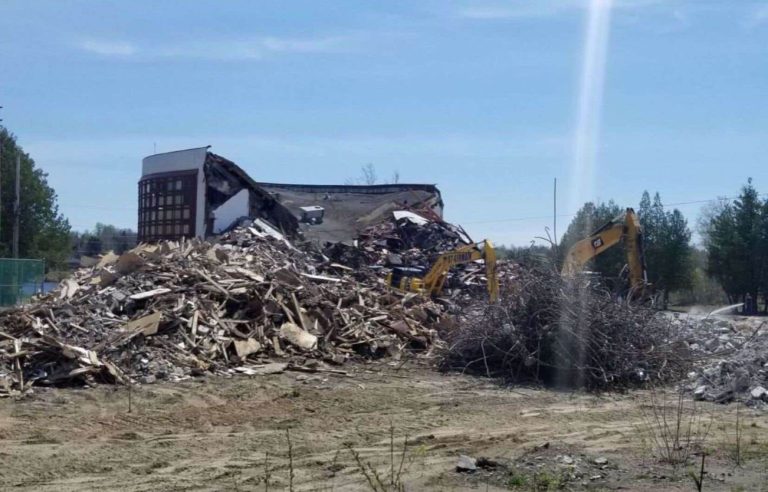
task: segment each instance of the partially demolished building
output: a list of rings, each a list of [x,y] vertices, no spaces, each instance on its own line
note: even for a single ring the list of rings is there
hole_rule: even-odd
[[[138,235],[141,242],[178,239],[182,237],[206,237],[224,232],[245,218],[266,220],[290,236],[298,231],[298,220],[268,192],[256,184],[239,166],[224,158],[208,151],[208,147],[152,155],[143,160],[142,177],[139,183]]]
[[[360,231],[381,221],[390,219],[395,210],[412,210],[436,219],[442,219],[443,203],[440,192],[435,185],[415,184],[396,184],[365,186],[281,184],[256,182],[241,168],[233,162],[209,151],[209,146],[148,156],[143,161],[142,176],[139,183],[138,235],[141,242],[179,239],[183,237],[208,237],[223,233],[246,221],[258,221],[291,237],[301,234],[308,239],[324,242],[342,242],[355,240]]]

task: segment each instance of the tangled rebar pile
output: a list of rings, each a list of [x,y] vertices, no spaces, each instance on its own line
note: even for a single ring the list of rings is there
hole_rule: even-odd
[[[565,281],[556,272],[549,270],[520,270],[514,284],[505,286],[500,302],[467,317],[461,328],[442,335],[448,344],[441,363],[444,370],[458,370],[502,379],[512,383],[528,383],[594,390],[616,390],[651,383],[670,382],[684,377],[691,365],[687,346],[674,331],[668,319],[649,308],[619,301],[591,279],[583,278]]]

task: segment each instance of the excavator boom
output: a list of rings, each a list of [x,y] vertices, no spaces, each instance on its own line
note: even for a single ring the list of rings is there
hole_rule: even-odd
[[[643,245],[643,235],[639,220],[637,216],[631,208],[626,217],[626,227],[625,244],[629,274],[629,279],[632,297],[634,294],[638,295],[642,295],[648,286],[647,273]]]
[[[563,277],[573,277],[581,271],[587,262],[623,241],[625,245],[629,275],[630,293],[632,297],[642,296],[648,284],[644,258],[642,229],[634,209],[628,208],[623,219],[617,218],[607,223],[590,236],[576,243],[566,254],[562,271]]]
[[[624,234],[624,226],[612,221],[589,237],[578,242],[570,249],[566,255],[562,272],[563,276],[572,277],[581,271],[587,262],[611,248],[620,242]]]
[[[407,291],[426,293],[432,295],[437,295],[441,294],[451,268],[457,265],[479,260],[484,260],[486,267],[486,272],[490,301],[495,303],[498,298],[499,286],[496,270],[496,252],[490,241],[486,240],[481,243],[463,246],[455,250],[441,254],[423,278],[407,276],[400,276],[396,277],[390,274],[387,281],[388,285]]]

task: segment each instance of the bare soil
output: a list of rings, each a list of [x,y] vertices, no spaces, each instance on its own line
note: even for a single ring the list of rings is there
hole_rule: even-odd
[[[490,381],[458,375],[443,375],[427,367],[374,364],[349,367],[350,375],[288,373],[268,376],[203,379],[133,388],[130,413],[128,388],[105,386],[87,389],[38,389],[35,394],[20,401],[0,400],[0,489],[58,491],[106,490],[137,491],[180,490],[289,490],[293,473],[293,488],[298,491],[321,490],[351,491],[372,489],[361,470],[371,464],[385,484],[398,475],[405,436],[408,440],[400,479],[406,490],[696,490],[688,473],[695,463],[675,469],[658,461],[644,435],[648,425],[641,409],[650,401],[648,392],[599,396],[534,389],[502,388]],[[736,407],[702,406],[715,419],[705,447],[709,453],[704,490],[768,490],[768,417],[740,409],[742,466],[736,465]],[[457,458],[462,454],[490,460],[473,475],[456,472]],[[291,459],[286,430],[290,429]]]

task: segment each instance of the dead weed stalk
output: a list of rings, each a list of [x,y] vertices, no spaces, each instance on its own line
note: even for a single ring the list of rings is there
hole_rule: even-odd
[[[689,472],[689,475],[695,483],[696,489],[699,492],[703,491],[704,480],[706,475],[706,453],[702,451],[701,456],[701,463],[700,470],[698,470],[698,473],[693,471]]]
[[[743,423],[742,406],[740,402],[737,402],[736,407],[735,433],[733,442],[730,441],[730,436],[727,427],[723,426],[725,437],[725,449],[728,450],[728,458],[731,459],[736,467],[741,467],[744,461],[743,444]]]
[[[660,461],[668,464],[675,468],[686,465],[694,454],[703,452],[714,421],[714,415],[705,413],[701,407],[693,400],[686,399],[683,391],[678,391],[676,396],[672,398],[665,392],[652,389],[650,393],[650,400],[647,404],[642,406],[644,431],[648,438],[656,456]]]
[[[289,469],[289,491],[294,492],[294,479],[295,475],[294,470],[293,447],[290,435],[290,429],[286,428],[286,436],[288,447]]]
[[[364,461],[360,454],[351,444],[347,443],[345,446],[352,456],[359,472],[363,475],[369,488],[373,492],[405,492],[405,485],[402,480],[409,446],[408,435],[404,437],[402,448],[400,451],[399,461],[396,456],[395,433],[394,425],[390,427],[389,464],[389,469],[390,473],[388,478],[382,478],[377,469],[368,461]]]
[[[271,478],[271,471],[269,465],[269,452],[265,452],[264,469],[264,474],[265,492],[269,492],[269,486]]]

